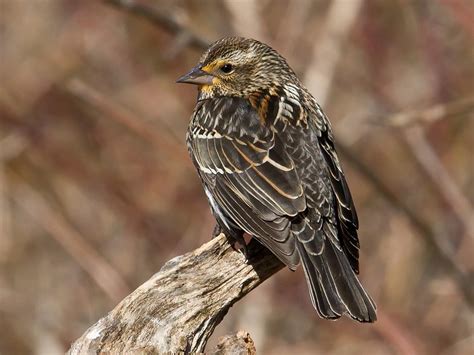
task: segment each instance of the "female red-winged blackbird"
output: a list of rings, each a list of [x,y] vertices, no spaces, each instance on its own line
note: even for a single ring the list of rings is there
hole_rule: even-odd
[[[284,58],[268,46],[255,40],[242,38],[224,38],[212,44],[192,71],[180,78],[178,82],[198,85],[198,99],[187,133],[188,149],[199,174],[219,227],[229,236],[241,240],[244,232],[253,236],[292,270],[302,261],[312,301],[322,318],[335,319],[346,313],[360,322],[372,322],[376,320],[375,305],[356,277],[358,270],[359,243],[357,234],[358,220],[353,201],[334,147],[334,141],[329,121],[315,100],[299,80]]]

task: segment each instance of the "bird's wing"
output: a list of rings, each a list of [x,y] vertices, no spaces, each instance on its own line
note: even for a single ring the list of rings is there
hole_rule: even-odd
[[[318,137],[317,139],[326,163],[327,163],[332,189],[336,198],[337,227],[340,242],[353,270],[357,273],[359,272],[359,241],[357,232],[358,226],[358,218],[351,194],[338,158],[335,147],[330,124],[328,119],[319,106],[315,103],[315,108],[311,118],[310,123],[315,124],[315,129]]]
[[[279,113],[276,117],[286,118],[289,124],[284,125],[285,119],[278,119],[275,127],[279,132],[279,137],[287,143],[287,150],[297,167],[299,176],[305,192],[307,209],[292,219],[291,230],[306,276],[313,305],[322,317],[332,319],[338,318],[345,313],[362,322],[373,322],[376,318],[375,305],[360,283],[355,274],[358,270],[358,252],[357,217],[350,193],[337,157],[329,122],[317,104],[303,104],[299,110],[296,105],[310,95],[301,95],[297,88],[286,85],[280,95]]]
[[[290,237],[290,218],[305,210],[306,204],[303,188],[296,171],[294,163],[287,153],[284,145],[274,131],[261,124],[259,115],[247,100],[236,98],[218,98],[199,102],[194,114],[188,134],[188,144],[195,164],[207,189],[219,208],[243,230],[255,236],[287,265],[294,269],[300,260]]]

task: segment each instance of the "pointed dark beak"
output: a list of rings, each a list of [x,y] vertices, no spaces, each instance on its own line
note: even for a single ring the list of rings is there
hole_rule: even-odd
[[[198,66],[193,68],[190,72],[179,78],[176,82],[179,83],[186,83],[200,85],[211,85],[212,83],[212,79],[215,77],[210,74],[204,71]]]

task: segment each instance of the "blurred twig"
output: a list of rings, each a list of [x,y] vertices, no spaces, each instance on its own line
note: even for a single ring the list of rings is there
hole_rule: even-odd
[[[280,44],[286,53],[292,53],[295,47],[302,44],[298,39],[305,35],[306,27],[304,25],[306,18],[310,15],[311,5],[314,3],[310,0],[298,0],[298,6],[294,6],[294,2],[288,2],[284,17],[282,19],[278,30],[275,35],[275,42]]]
[[[343,52],[343,47],[350,32],[358,16],[363,4],[363,0],[353,0],[349,1],[343,0],[334,0],[332,2],[321,33],[318,38],[318,43],[313,50],[313,58],[306,71],[304,79],[308,89],[317,99],[320,105],[324,106],[328,97],[335,73],[335,69]]]
[[[163,28],[174,35],[178,35],[186,39],[186,41],[190,46],[200,50],[207,48],[208,42],[187,29],[181,24],[180,24],[169,14],[163,13],[154,7],[138,3],[133,0],[104,0],[104,2],[131,13],[146,19],[152,23]]]
[[[114,302],[118,302],[130,292],[130,289],[125,281],[116,269],[108,262],[61,216],[56,212],[40,194],[26,184],[22,184],[12,195],[16,204],[25,210],[32,218],[37,223],[49,233],[75,260],[91,277],[96,283],[109,297]]]
[[[6,167],[6,161],[7,161],[18,155],[28,146],[28,141],[21,135],[16,133],[12,133],[0,140],[0,262],[4,261],[9,253],[12,242],[12,225],[13,217],[9,200],[8,195],[9,182],[7,178]]]
[[[474,97],[469,97],[448,103],[438,104],[434,105],[426,109],[422,110],[404,111],[391,115],[384,119],[376,122],[379,123],[386,124],[395,127],[408,127],[419,124],[432,123],[445,118],[452,116],[462,115],[463,114],[474,111]]]
[[[157,128],[147,123],[125,108],[120,106],[98,91],[94,88],[90,86],[78,79],[74,79],[65,87],[69,92],[75,96],[85,101],[103,113],[106,117],[114,120],[118,122],[156,146],[163,151],[172,152],[176,155],[180,155],[186,159],[188,158],[184,146],[172,138],[174,136],[161,133]]]
[[[10,205],[7,194],[7,180],[4,163],[0,160],[0,237],[0,264],[5,260],[11,248],[12,242],[12,215]]]
[[[415,340],[412,334],[400,324],[392,318],[382,310],[378,310],[378,326],[375,330],[378,332],[386,339],[392,343],[398,351],[397,353],[401,355],[411,355],[422,354],[421,347],[418,341]]]
[[[189,354],[203,352],[209,337],[233,304],[242,298],[268,278],[281,269],[283,265],[271,252],[264,248],[260,248],[248,264],[241,253],[237,253],[229,243],[225,235],[221,234],[194,251],[168,261],[161,270],[122,301],[116,308],[90,328],[72,345],[69,354],[102,353]]]
[[[246,37],[253,37],[261,41],[266,42],[266,36],[261,25],[262,23],[259,12],[261,4],[261,2],[257,0],[242,0],[238,1],[230,0],[225,0],[226,6],[232,15],[232,27],[237,34]]]
[[[16,156],[22,152],[29,144],[28,140],[24,136],[20,134],[15,133],[11,133],[6,137],[0,140],[0,162],[11,159],[11,158]]]
[[[369,181],[385,200],[404,214],[416,229],[421,237],[425,240],[426,244],[436,253],[439,263],[443,264],[445,268],[451,272],[464,295],[467,302],[474,307],[474,288],[471,278],[467,275],[465,270],[459,265],[455,257],[455,253],[445,244],[447,244],[434,233],[431,227],[420,218],[414,207],[407,204],[403,198],[403,195],[392,192],[379,177],[375,174],[370,166],[361,160],[352,152],[350,148],[342,144],[338,144],[338,152],[343,156]]]
[[[427,109],[421,110],[405,111],[389,116],[382,120],[383,124],[387,123],[391,126],[405,128],[402,132],[412,154],[415,158],[425,174],[432,182],[441,196],[452,208],[454,212],[462,223],[466,234],[474,239],[474,210],[467,198],[463,195],[454,181],[442,163],[431,145],[427,139],[421,124],[426,123],[431,123],[452,116],[470,113],[474,111],[474,97],[468,97],[453,102],[435,105]]]
[[[423,130],[420,126],[415,126],[404,131],[404,136],[411,150],[413,155],[426,174],[437,188],[437,190],[444,199],[452,208],[456,215],[463,224],[464,229],[467,235],[474,239],[474,210],[469,202],[461,192],[456,184],[442,163],[427,139]]]
[[[466,1],[466,2],[459,0],[442,0],[443,5],[449,9],[453,16],[458,22],[470,35],[474,37],[474,24],[473,20],[474,16],[474,10],[473,12],[472,2]],[[471,4],[471,6],[468,5]]]

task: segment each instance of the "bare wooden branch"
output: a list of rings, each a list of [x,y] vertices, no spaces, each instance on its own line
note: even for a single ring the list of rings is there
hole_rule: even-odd
[[[122,301],[107,315],[86,331],[71,347],[68,354],[101,353],[189,353],[202,352],[209,337],[233,304],[243,297],[269,277],[281,269],[284,265],[265,248],[256,249],[250,263],[246,263],[243,255],[233,249],[225,236],[221,234],[196,250],[185,255],[176,257],[165,264],[161,270]]]
[[[239,331],[237,334],[225,336],[219,339],[219,342],[215,348],[208,353],[211,355],[237,354],[256,355],[256,350],[255,345],[248,332],[243,331]]]

